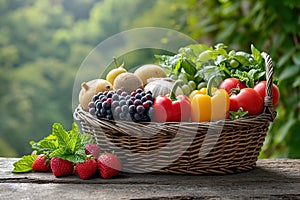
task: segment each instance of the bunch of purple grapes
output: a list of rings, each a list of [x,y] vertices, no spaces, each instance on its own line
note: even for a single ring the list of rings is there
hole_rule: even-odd
[[[92,100],[89,104],[89,112],[93,115],[95,115],[98,119],[102,118],[106,118],[110,120],[124,120],[129,121],[131,120],[135,122],[150,122],[153,114],[153,105],[154,99],[151,92],[145,92],[139,88],[137,90],[132,92],[129,94],[126,92],[119,89],[116,91],[110,91],[100,92],[96,95],[93,96]]]

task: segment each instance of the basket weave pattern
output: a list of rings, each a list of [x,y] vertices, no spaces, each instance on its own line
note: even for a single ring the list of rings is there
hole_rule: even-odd
[[[74,113],[74,117],[81,125],[82,131],[93,135],[98,145],[102,150],[112,151],[113,149],[121,161],[123,171],[137,173],[144,173],[149,172],[153,173],[190,174],[231,174],[250,170],[254,168],[260,151],[270,124],[274,119],[277,113],[273,110],[272,103],[272,77],[273,71],[271,58],[266,53],[262,53],[266,63],[266,77],[267,81],[266,96],[264,100],[264,110],[262,114],[256,116],[246,117],[235,120],[223,120],[212,122],[172,122],[158,123],[154,122],[144,123],[139,123],[124,121],[113,121],[105,119],[98,119],[78,106]]]

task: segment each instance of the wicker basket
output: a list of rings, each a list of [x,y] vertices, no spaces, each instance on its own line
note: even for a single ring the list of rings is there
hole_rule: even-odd
[[[273,72],[272,61],[268,54],[262,52],[266,65],[266,75],[267,83],[266,96],[264,100],[264,109],[262,114],[255,116],[247,117],[234,120],[223,120],[212,122],[202,122],[198,123],[192,122],[174,122],[158,123],[154,122],[144,123],[137,123],[125,121],[112,121],[104,119],[99,120],[78,106],[74,113],[74,119],[80,123],[83,132],[88,133],[93,135],[98,145],[104,150],[115,151],[122,163],[122,171],[137,173],[184,174],[231,174],[250,170],[254,168],[260,151],[270,124],[274,120],[276,113],[272,106],[272,76]]]

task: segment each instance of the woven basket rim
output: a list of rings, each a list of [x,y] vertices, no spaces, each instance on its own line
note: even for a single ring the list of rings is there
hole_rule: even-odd
[[[84,118],[90,118],[88,119],[95,121],[93,122],[101,123],[101,121],[105,121],[110,123],[117,122],[124,122],[135,125],[139,124],[142,125],[148,125],[152,124],[163,125],[172,125],[179,124],[183,125],[187,124],[200,125],[208,125],[212,123],[228,124],[235,123],[246,123],[250,121],[252,121],[259,120],[263,118],[267,118],[269,122],[273,121],[277,114],[277,113],[273,108],[271,112],[262,112],[261,114],[257,115],[247,116],[240,118],[232,120],[233,119],[216,120],[212,121],[200,122],[190,122],[192,121],[184,122],[157,122],[153,121],[149,122],[138,122],[117,120],[110,120],[105,118],[101,118],[99,119],[91,114],[87,111],[83,110],[83,108],[79,105],[78,105],[75,110],[73,114],[75,120],[80,120],[78,116],[80,113],[86,117]]]

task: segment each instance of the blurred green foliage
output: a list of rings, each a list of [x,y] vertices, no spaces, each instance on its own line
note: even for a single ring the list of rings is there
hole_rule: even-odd
[[[51,132],[51,125],[55,122],[60,122],[67,130],[73,121],[71,103],[74,78],[81,63],[91,50],[102,41],[119,32],[133,28],[151,26],[174,29],[190,36],[201,43],[209,45],[222,42],[232,48],[248,51],[252,43],[260,50],[268,52],[273,58],[275,69],[274,76],[279,78],[281,95],[280,104],[275,108],[278,112],[276,120],[271,126],[260,157],[283,157],[300,158],[300,92],[300,49],[299,45],[300,11],[300,5],[299,1],[285,0],[280,1],[262,0],[255,1],[245,0],[189,0],[185,1],[173,0],[141,0],[137,1],[127,0],[51,0],[45,1],[23,0],[1,0],[0,5],[0,113],[0,156],[19,156],[30,153],[30,147],[27,143],[31,140],[39,140]],[[154,60],[147,52],[144,57],[135,58],[130,53],[130,59]]]

